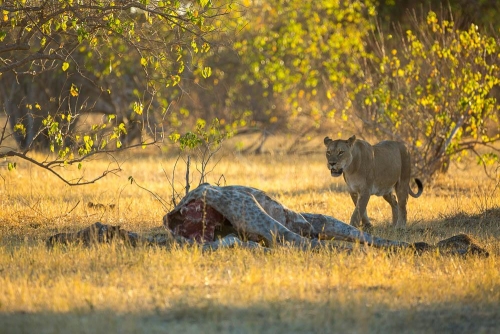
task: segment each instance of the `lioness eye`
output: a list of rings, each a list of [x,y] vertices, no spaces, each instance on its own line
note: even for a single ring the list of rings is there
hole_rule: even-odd
[[[345,152],[343,151],[339,151],[338,154],[339,156],[343,154]]]

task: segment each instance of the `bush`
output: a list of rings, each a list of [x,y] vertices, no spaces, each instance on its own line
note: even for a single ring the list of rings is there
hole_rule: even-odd
[[[394,139],[406,142],[411,150],[417,174],[429,178],[439,171],[446,171],[451,159],[459,159],[469,152],[473,152],[481,163],[485,165],[498,160],[497,151],[491,144],[500,139],[497,100],[494,93],[500,82],[499,54],[500,50],[498,40],[483,33],[473,24],[466,30],[458,29],[453,21],[440,19],[431,10],[423,23],[413,16],[412,29],[387,37],[380,30],[371,41],[375,53],[370,57],[366,57],[365,80],[352,95],[356,114],[362,121],[365,130],[377,137]],[[477,151],[480,146],[487,147],[487,151]],[[398,44],[398,48],[390,48],[389,44]]]

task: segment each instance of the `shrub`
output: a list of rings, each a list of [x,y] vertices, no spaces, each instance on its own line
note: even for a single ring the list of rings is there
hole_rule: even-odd
[[[430,178],[437,172],[447,170],[451,159],[459,159],[470,151],[476,154],[479,162],[485,165],[498,160],[497,151],[491,144],[500,139],[497,101],[494,92],[500,82],[500,70],[498,62],[500,55],[498,40],[483,33],[473,24],[466,30],[458,29],[453,21],[439,19],[434,12],[429,12],[424,22],[414,17],[411,29],[388,37],[379,31],[371,40],[374,50],[373,57],[367,58],[366,79],[352,95],[356,114],[362,121],[365,130],[378,137],[389,138],[405,141],[411,150],[417,174]],[[479,146],[484,146],[488,150],[478,151]],[[400,46],[392,49],[388,44],[396,44]]]

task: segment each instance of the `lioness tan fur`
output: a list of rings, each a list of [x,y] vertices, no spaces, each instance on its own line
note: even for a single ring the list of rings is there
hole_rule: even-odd
[[[422,182],[418,179],[414,179],[418,187],[418,192],[414,193],[410,187],[411,165],[410,156],[405,145],[401,142],[391,141],[383,141],[373,146],[367,142],[353,136],[346,140],[335,140],[325,137],[324,142],[326,148],[327,166],[333,177],[344,176],[350,195],[356,207],[351,217],[350,224],[356,227],[362,226],[366,228],[372,226],[368,217],[366,209],[371,195],[382,196],[392,207],[392,224],[398,227],[405,227],[407,219],[407,212],[406,208],[408,195],[417,198],[422,194],[423,190]],[[396,197],[392,192],[395,191]]]

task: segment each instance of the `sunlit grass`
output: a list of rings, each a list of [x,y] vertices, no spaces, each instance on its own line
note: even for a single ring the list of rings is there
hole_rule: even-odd
[[[171,175],[175,159],[158,157],[130,158],[121,166],[123,170],[119,175],[111,175],[96,184],[83,187],[66,186],[42,170],[19,162],[17,171],[1,173],[0,194],[0,321],[3,332],[204,332],[273,333],[308,332],[492,332],[499,329],[497,318],[500,311],[499,239],[500,217],[487,216],[487,211],[500,204],[500,194],[493,181],[486,178],[478,167],[454,170],[431,186],[427,185],[421,198],[409,200],[409,225],[407,231],[396,231],[390,227],[390,208],[381,198],[372,198],[367,210],[375,225],[374,234],[394,239],[434,242],[460,232],[468,232],[490,251],[490,258],[467,257],[444,257],[433,253],[417,257],[409,251],[391,255],[376,249],[356,250],[350,254],[325,250],[305,252],[279,248],[270,253],[234,249],[203,253],[198,249],[127,248],[120,245],[108,245],[91,248],[75,246],[46,249],[44,239],[53,233],[76,230],[98,221],[145,233],[158,230],[166,208],[148,192],[129,182],[131,175],[138,184],[163,198],[167,207],[171,207],[172,188],[164,174]],[[251,157],[231,154],[223,158],[209,176],[207,181],[252,186],[267,191],[292,210],[327,214],[348,222],[353,206],[342,180],[330,178],[322,155]],[[184,166],[178,162],[175,190],[182,194],[184,185]],[[89,174],[101,172],[108,165],[106,160],[84,166]],[[94,209],[87,202],[116,205],[111,209]],[[196,172],[192,174],[193,188],[198,183]]]

